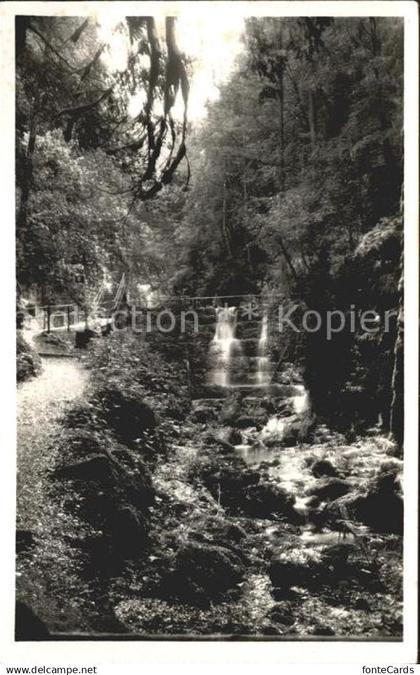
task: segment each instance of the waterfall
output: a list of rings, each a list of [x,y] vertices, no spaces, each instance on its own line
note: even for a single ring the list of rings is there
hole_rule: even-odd
[[[215,335],[210,346],[210,362],[211,366],[209,376],[209,380],[210,384],[226,387],[232,385],[232,357],[242,357],[242,350],[240,341],[235,338],[235,333],[237,318],[237,311],[236,307],[225,307],[216,308],[216,326]]]
[[[268,317],[265,313],[262,320],[261,332],[258,344],[257,379],[257,383],[261,386],[267,386],[270,382],[270,360],[267,353],[268,327]]]
[[[298,392],[293,398],[293,409],[296,414],[301,414],[307,411],[310,407],[309,394],[304,385],[300,384],[295,385]]]

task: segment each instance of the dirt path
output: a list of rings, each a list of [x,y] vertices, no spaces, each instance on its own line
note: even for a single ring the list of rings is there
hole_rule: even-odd
[[[16,567],[16,583],[17,597],[31,607],[51,630],[70,627],[79,628],[82,620],[77,600],[87,591],[81,585],[78,572],[79,558],[78,552],[68,541],[75,528],[75,522],[69,516],[64,505],[66,497],[65,493],[60,493],[53,498],[48,477],[55,464],[57,451],[54,438],[60,431],[59,420],[68,407],[75,401],[82,398],[89,375],[75,358],[48,358],[43,360],[43,371],[41,375],[20,385],[17,392],[17,505],[18,553]]]
[[[71,402],[82,396],[89,375],[75,358],[49,358],[43,360],[43,371],[41,375],[20,385],[17,394],[17,526],[26,529],[37,529],[38,521],[43,509],[43,500],[44,496],[43,483],[46,471],[51,468],[53,458],[46,451],[49,442],[57,430],[57,421]]]

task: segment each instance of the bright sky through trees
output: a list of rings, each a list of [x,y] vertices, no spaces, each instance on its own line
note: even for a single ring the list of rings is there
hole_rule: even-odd
[[[231,73],[235,60],[241,49],[241,33],[243,29],[243,18],[232,13],[223,16],[223,20],[214,10],[197,15],[187,10],[182,10],[178,16],[177,27],[177,36],[179,47],[192,60],[191,67],[189,109],[188,116],[191,121],[198,120],[206,116],[206,102],[216,100],[219,94],[218,85],[226,81]],[[101,36],[109,46],[102,58],[110,70],[123,70],[126,66],[129,44],[128,34],[123,29],[122,17],[108,13],[103,15],[98,15]],[[136,116],[144,103],[144,91],[133,96],[129,106],[129,113]],[[165,17],[163,13],[155,18],[159,34],[163,39]],[[175,117],[183,118],[183,109],[180,96],[173,110]],[[145,67],[149,66],[149,58],[145,56]]]

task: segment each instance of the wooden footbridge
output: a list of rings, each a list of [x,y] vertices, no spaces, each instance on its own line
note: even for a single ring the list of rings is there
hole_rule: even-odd
[[[273,295],[241,294],[233,295],[191,296],[183,294],[172,296],[153,292],[146,298],[140,298],[130,297],[125,273],[123,274],[114,294],[104,281],[90,304],[89,310],[84,308],[82,304],[68,303],[39,305],[35,304],[26,306],[23,312],[25,318],[32,317],[39,329],[48,333],[55,331],[83,329],[88,326],[89,320],[94,318],[96,323],[105,325],[110,322],[115,313],[131,306],[135,306],[137,311],[150,311],[157,312],[177,307],[182,309],[199,311],[207,308],[229,306],[235,306],[240,308],[244,311],[255,311],[271,303],[275,300],[281,301],[284,296],[280,294]]]
[[[102,284],[91,303],[89,311],[82,306],[75,303],[67,303],[40,305],[29,305],[24,309],[25,319],[29,315],[38,325],[39,329],[48,332],[66,330],[69,332],[78,328],[82,328],[88,325],[89,318],[93,317],[100,323],[108,323],[113,314],[120,309],[123,305],[127,303],[127,287],[125,274],[123,274],[117,288],[114,294],[110,293],[105,283]]]

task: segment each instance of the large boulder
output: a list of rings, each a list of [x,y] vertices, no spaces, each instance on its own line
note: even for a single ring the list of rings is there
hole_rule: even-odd
[[[312,473],[316,478],[325,477],[323,476],[329,477],[333,477],[338,478],[339,474],[336,468],[332,465],[330,461],[326,460],[319,460],[315,461],[311,468]]]
[[[78,514],[91,524],[94,528],[102,533],[102,537],[94,543],[93,555],[104,548],[111,557],[121,559],[134,558],[145,549],[148,537],[149,508],[154,502],[154,491],[149,470],[141,460],[133,453],[123,458],[120,453],[118,460],[107,454],[98,454],[56,469],[53,475],[54,479],[75,481],[75,490],[77,494]]]
[[[244,396],[242,392],[237,392],[229,395],[226,399],[225,403],[222,408],[219,416],[219,420],[222,424],[229,425],[235,425],[242,412],[242,400]]]
[[[335,635],[335,633],[334,629],[330,626],[323,623],[315,622],[315,625],[310,629],[309,634],[312,635],[331,636]]]
[[[53,333],[44,332],[39,336],[38,341],[42,343],[56,347],[63,351],[68,351],[69,347],[68,343],[61,337]]]
[[[168,560],[168,568],[161,581],[161,591],[168,597],[203,606],[208,606],[211,602],[223,599],[228,591],[235,588],[244,579],[246,568],[242,558],[232,550],[226,547],[195,542],[186,542],[180,546],[171,559]]]
[[[135,466],[138,460],[140,466],[143,449],[143,440],[131,449],[124,445],[117,442],[115,438],[104,426],[100,426],[94,412],[89,409],[83,411],[78,407],[69,412],[63,419],[64,428],[60,436],[60,465],[68,467],[89,462],[94,458],[101,457],[100,461],[117,465],[122,464],[129,468]]]
[[[106,421],[123,442],[130,442],[142,436],[146,431],[153,430],[157,424],[157,420],[154,412],[148,403],[143,400],[133,391],[126,391],[116,385],[109,385],[101,388],[96,392],[95,399],[99,406]]]
[[[297,370],[295,365],[290,363],[284,363],[280,372],[277,377],[278,382],[282,384],[303,384],[303,379],[299,371]]]
[[[54,473],[55,477],[59,479],[85,481],[97,481],[101,482],[110,480],[114,477],[115,468],[110,458],[104,455],[99,454],[77,462],[58,468]]]
[[[271,419],[263,431],[263,438],[264,442],[267,447],[292,447],[296,445],[304,439],[307,433],[308,425],[308,420],[298,415],[292,414],[285,416],[281,413],[276,415],[276,418]]]
[[[236,499],[238,493],[246,487],[250,485],[258,483],[260,477],[258,472],[250,470],[242,459],[228,448],[220,444],[220,439],[218,439],[218,445],[210,448],[201,459],[199,470],[200,477],[206,486],[214,496],[220,496],[223,504],[227,506]]]
[[[302,522],[302,518],[294,509],[295,498],[280,487],[267,480],[261,480],[258,484],[247,486],[239,497],[239,505],[243,512],[251,517],[262,518],[278,517],[285,518],[290,522],[297,524]]]
[[[306,586],[310,585],[317,580],[322,567],[320,555],[318,552],[310,549],[297,547],[295,548],[287,548],[275,556],[272,560],[269,569],[269,576],[274,587],[287,590],[295,586]]]
[[[284,430],[282,438],[282,445],[286,447],[292,447],[298,444],[299,440],[301,436],[301,431],[302,425],[301,421],[296,420],[286,424]]]
[[[397,468],[391,469],[381,472],[369,487],[364,495],[357,496],[352,500],[348,504],[355,519],[367,525],[377,532],[386,533],[403,534],[403,502],[401,494],[401,488],[399,480],[399,472]]]

